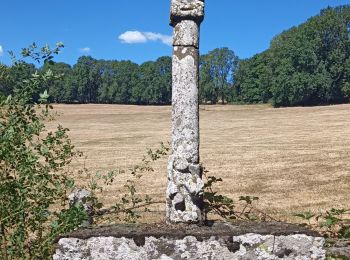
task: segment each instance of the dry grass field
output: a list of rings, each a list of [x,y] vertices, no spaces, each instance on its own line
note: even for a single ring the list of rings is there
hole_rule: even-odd
[[[316,212],[333,207],[350,207],[350,105],[344,105],[301,108],[285,108],[275,109],[265,105],[243,106],[201,106],[200,116],[201,146],[201,160],[212,175],[223,178],[224,182],[218,187],[221,192],[234,198],[243,195],[252,195],[260,197],[258,207],[283,220],[293,221],[292,214],[298,212],[309,210]],[[106,171],[120,167],[125,168],[138,163],[142,158],[147,148],[157,148],[161,141],[166,142],[170,140],[170,107],[109,105],[55,105],[55,110],[62,114],[57,121],[70,129],[70,135],[77,148],[85,153],[87,160],[74,163],[77,168],[84,164],[91,172]],[[158,199],[164,197],[166,185],[166,157],[154,163],[155,171],[142,179],[142,187],[140,191]],[[123,184],[127,176],[123,174],[115,185],[107,188],[103,198],[106,203],[112,203],[119,185]],[[158,212],[156,218],[162,219],[163,213]],[[158,210],[165,210],[160,204]],[[80,182],[85,178],[80,177]]]

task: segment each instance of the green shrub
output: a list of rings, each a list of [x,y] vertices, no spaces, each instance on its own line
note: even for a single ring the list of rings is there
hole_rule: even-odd
[[[37,105],[32,102],[33,95],[48,81],[56,78],[49,69],[44,73],[36,72],[29,77],[17,84],[14,94],[1,102],[0,113],[0,241],[1,259],[41,259],[50,257],[52,244],[58,234],[72,230],[88,217],[80,204],[70,209],[67,205],[67,193],[74,186],[74,182],[69,176],[68,166],[76,154],[67,133],[68,129],[58,126],[56,131],[48,132],[45,128],[45,121],[51,118],[51,106],[45,104],[48,97],[46,92],[40,95],[41,105]],[[54,54],[58,53],[64,44],[58,43],[52,51],[47,45],[38,52],[35,44],[22,50],[23,58],[30,57],[39,62],[50,62]],[[13,66],[21,67],[25,63],[21,60],[14,60]]]

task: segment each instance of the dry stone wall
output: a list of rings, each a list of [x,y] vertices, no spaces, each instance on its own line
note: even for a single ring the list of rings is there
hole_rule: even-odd
[[[324,248],[325,239],[316,233],[297,226],[281,223],[240,223],[236,224],[222,223],[215,223],[212,227],[189,225],[135,225],[118,226],[80,230],[63,237],[58,241],[55,254],[53,259],[57,260],[82,259],[86,260],[111,259],[128,259],[132,260],[163,259],[211,259],[250,260],[259,259],[263,260],[284,259],[296,260],[319,259],[325,259],[326,252]]]

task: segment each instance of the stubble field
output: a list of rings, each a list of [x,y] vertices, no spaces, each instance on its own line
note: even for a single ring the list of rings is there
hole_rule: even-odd
[[[212,175],[223,178],[224,182],[217,186],[219,191],[235,199],[242,195],[259,196],[258,207],[281,220],[294,221],[292,214],[309,210],[317,212],[334,207],[350,207],[349,191],[350,187],[350,105],[344,105],[301,108],[285,108],[275,109],[267,105],[237,106],[230,105],[222,106],[200,106],[201,161]],[[105,172],[119,168],[126,169],[140,162],[147,148],[158,148],[161,141],[167,143],[170,139],[170,107],[110,105],[54,105],[55,110],[60,113],[57,121],[49,124],[49,128],[58,123],[70,129],[70,136],[77,149],[83,152],[87,158],[74,162],[74,167],[78,169],[84,166],[92,173],[98,171]],[[167,158],[162,158],[154,164],[155,171],[142,178],[140,192],[158,200],[164,198],[166,186],[166,170]],[[102,198],[107,205],[113,203],[113,199],[118,195],[117,191],[125,182],[129,175],[123,173],[114,185],[107,187]],[[164,216],[164,205],[155,206],[152,220],[161,220]],[[85,177],[77,175],[78,182],[84,183]]]

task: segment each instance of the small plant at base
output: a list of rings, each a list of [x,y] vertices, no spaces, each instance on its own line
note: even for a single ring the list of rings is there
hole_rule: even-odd
[[[298,217],[308,221],[308,225],[312,228],[315,229],[323,234],[327,237],[340,238],[350,238],[350,210],[344,209],[337,209],[333,208],[322,213],[320,214],[313,214],[310,212],[294,214]]]
[[[304,220],[308,221],[308,224],[311,225],[311,219],[316,215],[314,214],[309,211],[308,211],[306,212],[305,212],[294,214],[294,216],[301,218]]]
[[[258,201],[260,198],[253,196],[239,196],[239,203],[235,203],[234,200],[226,196],[219,194],[215,190],[214,192],[213,186],[219,182],[224,181],[220,178],[217,178],[213,176],[208,176],[208,171],[203,167],[203,173],[207,181],[204,186],[204,210],[205,218],[207,219],[209,214],[213,213],[219,216],[224,219],[233,220],[248,220],[252,221],[257,220],[263,221],[270,220],[278,221],[265,213],[254,206],[254,202]]]

